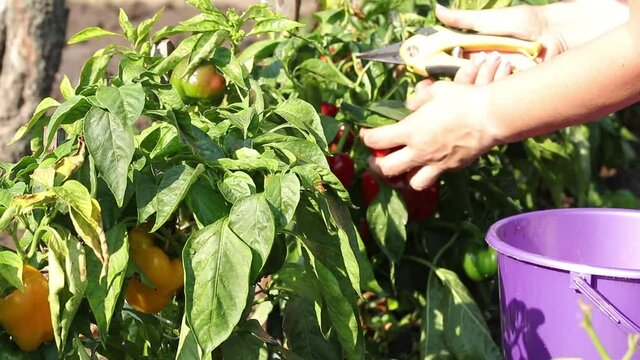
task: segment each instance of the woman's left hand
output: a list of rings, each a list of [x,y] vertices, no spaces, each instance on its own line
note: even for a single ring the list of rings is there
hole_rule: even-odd
[[[460,69],[453,82],[424,80],[416,88],[416,94],[407,101],[407,107],[415,112],[398,123],[373,129],[362,129],[360,135],[365,145],[373,149],[398,149],[383,157],[369,157],[369,164],[374,170],[384,176],[406,175],[412,188],[422,190],[433,184],[443,171],[462,167],[472,162],[497,144],[497,132],[485,118],[483,109],[486,103],[482,86],[510,74],[512,69],[508,62],[502,62],[497,52],[487,56],[482,54],[474,59],[468,66]]]

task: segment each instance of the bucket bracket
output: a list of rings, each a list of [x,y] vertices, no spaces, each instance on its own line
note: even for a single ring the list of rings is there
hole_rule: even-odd
[[[623,331],[627,334],[636,334],[640,333],[640,328],[623,314],[608,300],[591,285],[592,281],[592,275],[588,274],[570,272],[570,277],[571,283],[569,287],[581,293],[586,297],[603,313]]]

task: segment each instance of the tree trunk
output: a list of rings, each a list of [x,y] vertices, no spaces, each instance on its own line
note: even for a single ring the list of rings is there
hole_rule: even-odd
[[[68,11],[65,5],[65,0],[0,0],[0,93],[2,97],[0,104],[0,161],[14,161],[24,154],[27,147],[26,141],[9,146],[6,145],[19,127],[28,121],[40,100],[50,94],[52,83],[59,66],[65,40]]]

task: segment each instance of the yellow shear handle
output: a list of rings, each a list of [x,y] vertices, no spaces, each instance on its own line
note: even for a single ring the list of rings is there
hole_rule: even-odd
[[[423,76],[429,76],[428,68],[458,68],[467,64],[469,60],[452,56],[451,51],[456,47],[461,47],[465,52],[496,51],[504,53],[519,53],[533,59],[538,57],[543,48],[541,43],[522,40],[509,37],[499,36],[461,33],[452,31],[441,26],[434,26],[435,33],[428,35],[417,34],[406,40],[400,48],[400,55],[410,71],[414,72]]]

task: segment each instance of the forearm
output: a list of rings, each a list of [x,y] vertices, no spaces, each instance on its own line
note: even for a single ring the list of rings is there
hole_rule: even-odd
[[[570,49],[588,42],[617,27],[627,22],[629,18],[629,12],[628,5],[626,0],[585,0],[579,1],[571,0],[569,1],[560,1],[544,6],[537,7],[549,24],[553,24],[553,30],[561,42],[564,50]]]
[[[640,35],[630,26],[625,24],[591,42],[559,56],[550,61],[479,89],[483,99],[479,103],[484,103],[486,107],[484,113],[487,125],[492,128],[498,143],[516,142],[531,137],[549,133],[562,128],[595,120],[640,100]]]

